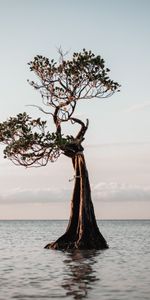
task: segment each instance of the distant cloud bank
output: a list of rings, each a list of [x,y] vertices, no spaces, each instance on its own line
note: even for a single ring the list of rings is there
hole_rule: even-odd
[[[118,202],[127,201],[150,201],[150,186],[143,186],[131,185],[123,183],[109,182],[101,182],[92,187],[92,197],[94,201],[120,201]],[[48,188],[46,189],[35,189],[37,190],[29,189],[17,189],[11,190],[0,195],[0,204],[22,204],[29,203],[33,204],[40,203],[46,203],[57,202],[70,201],[72,193],[71,187],[70,189],[58,189]]]
[[[11,190],[2,194],[0,194],[0,204],[11,204],[16,203],[20,204],[29,203],[43,203],[58,202],[67,200],[69,197],[70,191],[66,189],[52,189],[48,188],[46,189],[17,189]]]
[[[95,200],[104,201],[149,201],[150,199],[150,186],[146,186],[128,185],[130,184],[112,182],[108,183],[104,182],[102,182],[93,187],[93,195]]]

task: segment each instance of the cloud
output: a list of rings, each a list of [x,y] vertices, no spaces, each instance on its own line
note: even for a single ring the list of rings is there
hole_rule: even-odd
[[[65,201],[69,199],[70,196],[71,198],[71,191],[68,189],[56,189],[52,188],[42,189],[21,189],[17,188],[4,193],[0,195],[0,204],[15,204],[20,203],[18,204],[30,203],[34,204],[35,203],[45,203]]]
[[[146,102],[139,104],[134,105],[129,107],[129,108],[124,111],[126,112],[135,112],[147,109],[148,108],[150,108],[150,101],[146,101]]]
[[[143,186],[131,185],[123,183],[109,182],[111,183],[102,182],[93,187],[93,197],[95,200],[104,201],[150,201],[150,186]]]
[[[143,186],[131,185],[123,183],[111,182],[101,182],[95,185],[92,185],[92,197],[94,201],[106,201],[104,202],[117,201],[121,202],[124,201],[150,201],[150,186]],[[37,189],[19,189],[19,188],[11,190],[0,195],[0,204],[22,204],[29,203],[34,204],[39,203],[41,204],[55,202],[55,203],[59,202],[70,201],[72,194],[72,187],[68,188],[63,188],[59,189],[55,188]]]

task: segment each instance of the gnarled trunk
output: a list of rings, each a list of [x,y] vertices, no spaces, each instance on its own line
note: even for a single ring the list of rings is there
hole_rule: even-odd
[[[106,241],[100,232],[98,227],[96,221],[94,210],[91,198],[91,192],[88,174],[83,153],[84,152],[78,152],[72,159],[73,164],[75,171],[75,182],[72,200],[71,201],[71,211],[69,223],[66,232],[60,238],[53,242],[45,246],[45,248],[58,249],[65,249],[63,250],[72,249],[104,249],[109,248]]]

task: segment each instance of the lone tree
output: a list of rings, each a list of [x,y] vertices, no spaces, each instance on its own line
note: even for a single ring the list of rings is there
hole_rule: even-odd
[[[88,119],[85,123],[78,118],[74,117],[75,108],[79,101],[86,99],[103,98],[109,97],[115,92],[119,90],[119,84],[110,79],[108,75],[110,70],[106,68],[104,59],[100,56],[96,56],[90,51],[84,50],[78,53],[74,53],[71,60],[66,60],[64,55],[60,49],[59,54],[59,61],[50,60],[43,56],[37,55],[29,64],[30,70],[34,72],[38,78],[38,82],[28,81],[35,89],[40,91],[43,104],[47,106],[48,110],[44,111],[43,107],[38,107],[40,111],[48,115],[53,120],[56,130],[52,133],[47,130],[47,122],[40,119],[33,119],[26,113],[20,113],[15,117],[11,117],[6,121],[0,124],[0,142],[6,145],[4,152],[4,157],[10,159],[13,163],[27,167],[36,166],[45,166],[49,161],[54,162],[62,154],[71,158],[75,174],[75,178],[73,194],[71,202],[71,211],[69,223],[65,233],[54,242],[48,244],[44,248],[61,249],[103,249],[108,248],[107,242],[101,234],[97,225],[91,198],[91,192],[88,173],[83,152],[84,150],[82,143],[88,127]],[[80,129],[75,136],[69,135],[65,136],[62,132],[62,124],[67,122],[73,124],[78,124]]]

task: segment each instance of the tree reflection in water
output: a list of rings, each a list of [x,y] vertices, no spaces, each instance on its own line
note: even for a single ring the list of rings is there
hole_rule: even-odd
[[[94,286],[94,282],[98,281],[100,279],[96,277],[96,272],[93,268],[94,264],[97,262],[97,258],[100,254],[101,252],[100,251],[92,250],[75,250],[75,251],[67,253],[67,259],[63,260],[66,267],[65,273],[62,285],[63,288],[66,289],[66,297],[71,296],[75,299],[79,299],[86,298],[88,295],[88,290],[93,288]]]

